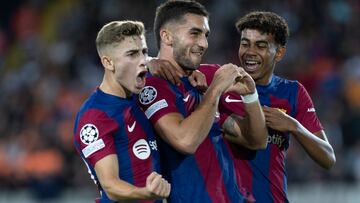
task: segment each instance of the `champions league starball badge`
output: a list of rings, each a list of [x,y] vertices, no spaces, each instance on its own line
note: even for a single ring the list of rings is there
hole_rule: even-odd
[[[87,124],[83,126],[80,132],[80,138],[83,143],[87,145],[88,145],[94,142],[98,139],[99,135],[98,129],[97,129],[95,125],[91,124]]]
[[[155,88],[151,86],[147,86],[143,88],[139,95],[139,100],[141,104],[146,105],[152,102],[156,98],[157,94],[157,92]]]

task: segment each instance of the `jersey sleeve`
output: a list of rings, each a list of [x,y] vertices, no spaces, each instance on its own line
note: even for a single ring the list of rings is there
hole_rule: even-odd
[[[220,121],[221,126],[231,114],[234,114],[243,117],[245,117],[245,110],[244,105],[240,96],[240,95],[234,92],[227,92],[220,97],[219,105]]]
[[[171,88],[167,81],[156,77],[151,76],[146,79],[146,86],[142,90],[138,96],[138,102],[141,108],[144,112],[146,116],[150,121],[153,125],[163,116],[169,113],[179,112],[176,106],[176,94]]]
[[[116,150],[114,142],[113,134],[118,128],[118,124],[114,120],[110,118],[102,111],[94,109],[90,109],[85,112],[80,118],[78,122],[78,126],[75,132],[75,141],[78,150],[83,156],[90,165],[94,167],[96,162],[108,155],[112,154],[116,154]]]
[[[245,116],[244,106],[241,99],[240,95],[234,92],[227,92],[221,96],[218,109],[220,116],[220,125],[222,125],[231,114],[235,114],[240,116],[243,117]],[[206,78],[207,84],[210,85],[214,77],[216,71],[220,68],[220,64],[201,64],[198,70],[204,74]]]
[[[210,85],[214,77],[215,73],[220,67],[220,65],[218,64],[201,64],[198,69],[201,72],[205,75],[207,84]]]
[[[319,131],[323,129],[323,128],[316,114],[316,112],[312,101],[308,93],[304,87],[301,83],[298,83],[298,87],[297,104],[296,108],[297,110],[295,117],[303,126],[311,132],[314,133]]]

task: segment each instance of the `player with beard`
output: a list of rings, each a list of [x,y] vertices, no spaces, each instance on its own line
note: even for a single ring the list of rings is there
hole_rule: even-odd
[[[159,202],[170,194],[170,184],[157,173],[160,169],[158,151],[154,133],[151,125],[139,107],[133,94],[138,94],[144,86],[146,73],[145,62],[147,55],[147,47],[144,35],[144,27],[141,22],[129,21],[115,21],[107,24],[100,30],[96,39],[96,47],[105,71],[101,84],[84,103],[76,117],[74,131],[74,142],[76,149],[87,166],[94,181],[98,186],[101,196],[97,201],[102,203],[126,201],[147,202]]]
[[[203,97],[196,88],[190,85],[187,75],[181,79],[182,83],[174,85],[167,81],[150,75],[146,81],[146,85],[139,95],[139,103],[146,115],[153,125],[158,136],[158,142],[161,154],[162,172],[172,185],[172,189],[168,202],[221,202],[225,203],[246,201],[236,182],[233,163],[224,141],[217,113],[218,102],[221,94],[228,90],[232,90],[243,96],[246,101],[246,111],[249,115],[249,119],[244,122],[233,122],[232,131],[236,131],[239,140],[245,140],[255,149],[266,147],[266,130],[264,118],[255,89],[255,83],[243,69],[231,64],[225,64],[216,72],[212,83]],[[154,29],[158,44],[160,48],[158,58],[167,61],[181,69],[188,75],[197,69],[208,46],[207,38],[210,31],[208,23],[208,13],[202,5],[195,2],[169,1],[158,7],[155,18]],[[260,137],[250,135],[262,135]]]
[[[243,186],[253,193],[257,203],[278,203],[289,202],[287,195],[287,182],[285,166],[286,151],[289,147],[290,135],[295,138],[314,161],[325,169],[330,169],[335,163],[335,155],[318,118],[312,101],[305,88],[298,82],[285,79],[273,74],[275,66],[285,54],[287,40],[289,33],[288,26],[285,20],[277,14],[270,12],[260,12],[256,11],[248,14],[238,20],[236,26],[240,35],[239,57],[241,66],[248,72],[255,81],[265,116],[269,135],[267,149],[254,151],[247,149],[239,150],[238,146],[230,144],[235,164],[239,186]],[[228,93],[220,99],[220,105],[219,109],[222,119],[234,114],[245,117],[244,106],[237,93]],[[215,65],[203,65],[199,69],[207,75],[208,84],[210,83],[213,74],[219,67]],[[228,131],[226,138],[232,139],[232,132]]]

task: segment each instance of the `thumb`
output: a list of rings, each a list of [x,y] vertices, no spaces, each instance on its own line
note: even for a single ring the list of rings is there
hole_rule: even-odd
[[[188,79],[190,83],[193,87],[196,87],[197,86],[197,82],[193,76],[192,75],[188,77]]]

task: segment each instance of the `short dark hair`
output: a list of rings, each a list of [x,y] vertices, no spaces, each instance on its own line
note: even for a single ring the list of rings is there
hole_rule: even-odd
[[[99,54],[101,56],[103,49],[108,46],[111,45],[117,44],[121,42],[126,38],[124,37],[135,36],[139,36],[144,35],[145,30],[144,27],[143,23],[138,21],[131,21],[128,20],[124,21],[113,21],[108,23],[101,28],[97,35],[96,42],[96,47]]]
[[[161,27],[170,21],[177,21],[182,19],[184,15],[188,14],[188,13],[200,15],[207,17],[209,17],[209,14],[203,5],[197,2],[191,1],[168,1],[157,7],[154,23],[154,32],[156,39],[158,48],[160,48],[160,34],[159,32]]]
[[[282,45],[280,46],[285,46],[287,42],[287,38],[289,37],[289,28],[287,23],[284,18],[275,13],[271,12],[259,11],[255,11],[249,13],[243,17],[240,18],[235,24],[237,29],[241,36],[241,32],[245,29],[253,29],[258,30],[263,33],[272,34],[274,37],[276,43]]]

